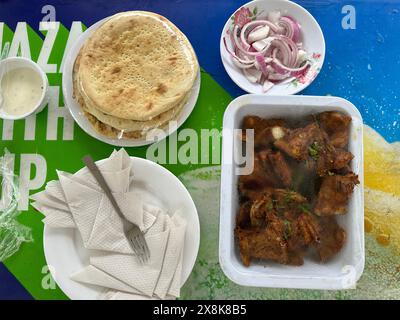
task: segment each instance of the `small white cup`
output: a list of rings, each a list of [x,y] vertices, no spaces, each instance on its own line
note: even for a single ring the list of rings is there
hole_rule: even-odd
[[[48,79],[46,75],[39,65],[31,60],[26,58],[20,57],[11,57],[0,61],[0,86],[1,84],[1,80],[6,73],[14,69],[21,68],[29,68],[35,71],[40,77],[42,81],[42,92],[41,97],[37,104],[28,112],[24,114],[16,116],[6,113],[0,106],[0,118],[10,120],[17,120],[26,118],[32,114],[41,112],[44,108],[47,103],[47,99],[48,83]]]

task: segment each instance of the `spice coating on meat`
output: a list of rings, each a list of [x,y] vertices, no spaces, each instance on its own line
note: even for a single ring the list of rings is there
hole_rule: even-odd
[[[315,214],[319,216],[323,216],[338,215],[345,214],[347,210],[347,204],[348,200],[352,193],[355,185],[359,183],[357,175],[350,173],[344,176],[336,175],[332,176],[328,176],[324,178],[320,189],[317,198],[316,204],[314,210]]]

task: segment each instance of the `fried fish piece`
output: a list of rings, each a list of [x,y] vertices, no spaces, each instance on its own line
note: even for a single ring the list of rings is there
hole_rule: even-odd
[[[319,191],[314,209],[315,214],[319,216],[329,216],[336,215],[345,214],[347,210],[347,203],[354,189],[355,185],[359,184],[358,176],[353,173],[349,173],[343,176],[338,175],[328,176],[324,177]]]

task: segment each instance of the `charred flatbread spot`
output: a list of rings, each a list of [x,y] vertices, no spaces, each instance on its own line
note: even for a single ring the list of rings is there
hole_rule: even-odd
[[[161,83],[161,84],[158,85],[157,90],[156,88],[157,93],[162,94],[166,93],[168,89],[167,86]]]
[[[176,64],[176,62],[178,58],[176,57],[170,57],[169,59],[168,57],[169,64],[172,65]]]
[[[119,67],[114,67],[111,72],[113,74],[119,73],[121,70],[121,68]]]
[[[154,103],[151,102],[147,103],[145,107],[147,110],[151,110],[153,108],[153,104]]]

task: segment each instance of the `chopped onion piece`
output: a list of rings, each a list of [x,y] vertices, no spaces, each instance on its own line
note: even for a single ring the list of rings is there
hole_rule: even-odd
[[[259,52],[261,52],[268,48],[274,38],[273,37],[269,37],[255,42],[252,45],[252,47]]]
[[[269,34],[270,28],[269,26],[265,25],[266,26],[261,26],[257,27],[250,32],[247,39],[248,41],[248,43],[253,43],[253,42],[261,40],[267,38]]]
[[[303,50],[299,50],[297,56],[297,63],[295,64],[300,65],[303,63],[303,62],[307,60],[307,53]]]
[[[260,81],[262,74],[262,72],[256,69],[243,69],[243,72],[247,79],[252,83],[256,83]]]
[[[265,80],[263,84],[263,87],[262,88],[264,93],[270,90],[274,85],[275,84],[267,80]]]

